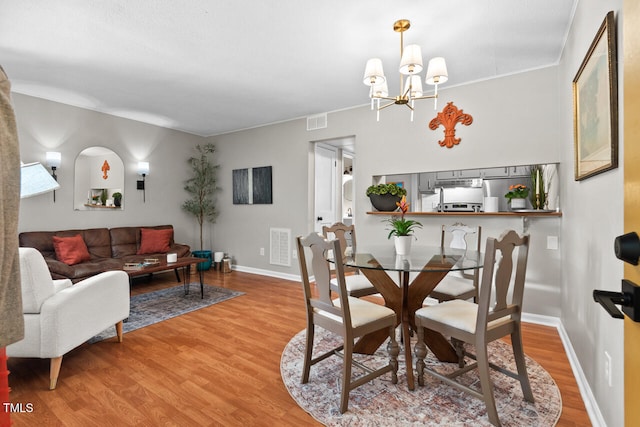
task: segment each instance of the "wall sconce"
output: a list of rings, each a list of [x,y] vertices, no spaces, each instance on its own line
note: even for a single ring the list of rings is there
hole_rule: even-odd
[[[147,176],[149,172],[149,163],[147,162],[138,162],[137,173],[142,176],[142,180],[138,180],[137,183],[137,189],[139,190],[143,190],[143,202],[147,203],[146,202],[145,181],[146,174]]]
[[[46,161],[47,165],[52,169],[52,175],[53,179],[57,181],[57,177],[56,172],[57,168],[61,165],[61,152],[46,152]],[[53,192],[53,199],[55,204],[56,199],[55,194],[55,189]]]
[[[50,191],[54,191],[60,187],[56,180],[52,177],[44,166],[40,163],[21,164],[21,189],[20,198],[26,198],[36,196]]]

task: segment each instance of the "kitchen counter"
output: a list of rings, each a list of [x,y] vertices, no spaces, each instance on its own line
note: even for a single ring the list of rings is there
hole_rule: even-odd
[[[505,211],[503,212],[425,212],[407,212],[404,216],[499,216],[542,217],[561,217],[563,213],[554,211],[550,212],[538,212],[534,211],[518,212]],[[366,213],[370,215],[383,215],[400,216],[401,212],[397,211],[393,212],[387,212],[371,211]]]

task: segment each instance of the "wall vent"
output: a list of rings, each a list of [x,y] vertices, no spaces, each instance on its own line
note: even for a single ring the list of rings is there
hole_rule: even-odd
[[[291,230],[282,228],[270,228],[270,264],[285,266],[291,266]]]
[[[325,113],[307,117],[307,131],[322,129],[327,127],[327,113]]]

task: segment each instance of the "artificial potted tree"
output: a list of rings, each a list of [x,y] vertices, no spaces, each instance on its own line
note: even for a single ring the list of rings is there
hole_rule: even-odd
[[[201,258],[207,258],[206,262],[198,264],[198,270],[207,270],[211,267],[212,261],[212,250],[203,250],[204,244],[203,231],[205,222],[214,223],[218,213],[216,206],[214,195],[218,189],[217,184],[217,170],[219,166],[214,163],[215,145],[210,143],[203,146],[199,145],[196,146],[197,155],[189,158],[188,163],[192,172],[192,177],[185,182],[184,190],[189,194],[189,199],[182,204],[182,209],[195,217],[199,226],[200,250],[192,252],[193,256]]]

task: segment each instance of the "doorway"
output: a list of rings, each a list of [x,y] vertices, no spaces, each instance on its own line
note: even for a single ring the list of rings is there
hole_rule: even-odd
[[[323,225],[331,225],[338,221],[348,224],[353,223],[355,208],[353,199],[355,160],[355,136],[318,141],[313,141],[314,147],[314,231],[321,233]]]

